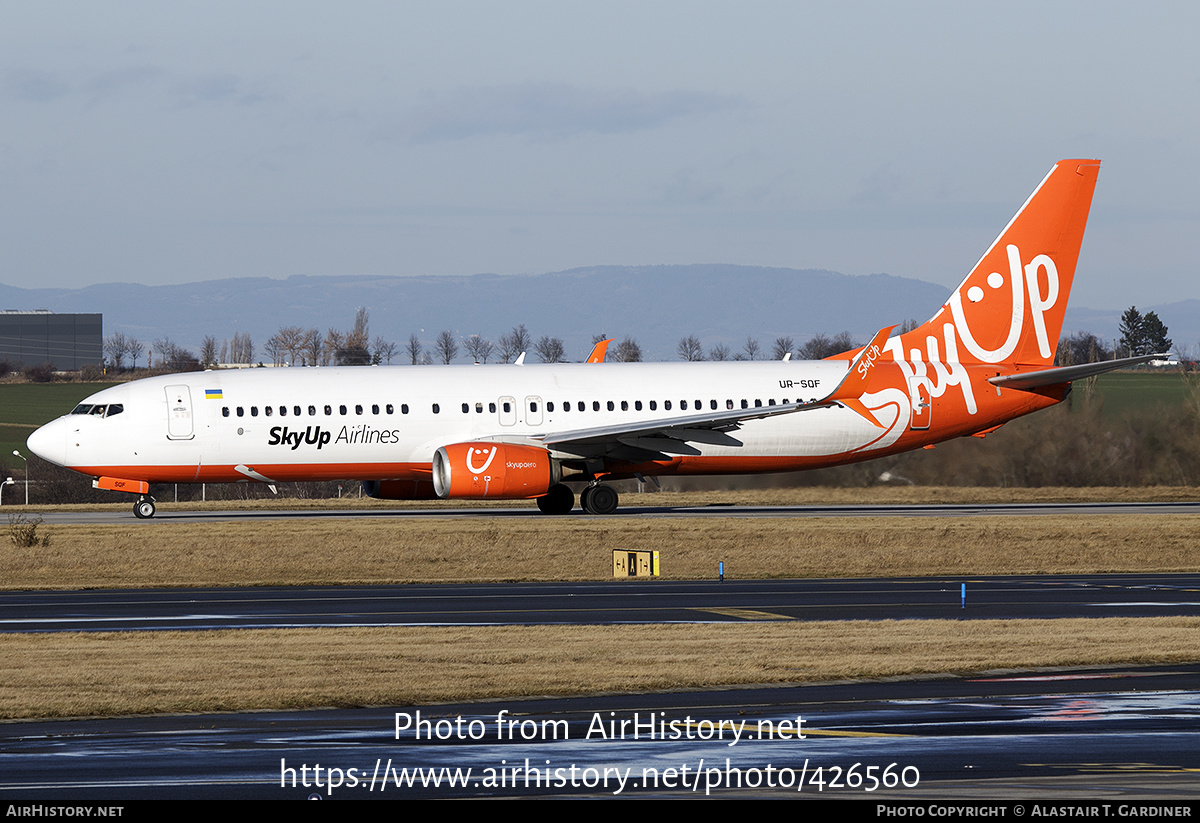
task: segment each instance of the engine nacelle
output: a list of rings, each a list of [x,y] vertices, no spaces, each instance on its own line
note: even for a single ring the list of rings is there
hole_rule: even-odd
[[[433,482],[435,491],[440,498],[508,499],[537,497],[545,494],[550,487],[559,481],[560,469],[545,448],[492,442],[454,443],[438,449],[433,458]]]

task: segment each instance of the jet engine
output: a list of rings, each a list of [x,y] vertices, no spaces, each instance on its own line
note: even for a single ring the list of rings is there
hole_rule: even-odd
[[[549,488],[560,481],[561,469],[545,448],[494,442],[473,442],[453,444],[439,448],[433,458],[433,486],[439,498],[502,498],[513,499],[538,497],[546,494]]]

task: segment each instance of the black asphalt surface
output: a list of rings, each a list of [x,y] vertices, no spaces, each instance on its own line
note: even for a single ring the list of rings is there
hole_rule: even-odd
[[[311,627],[334,626],[602,624],[938,618],[955,619],[1200,616],[1200,574],[1120,574],[943,578],[680,581],[645,580],[571,583],[371,585],[365,586],[97,590],[0,593],[0,632]]]
[[[8,723],[0,726],[0,799],[5,803],[98,801],[112,804],[138,798],[301,799],[315,794],[331,800],[588,795],[602,797],[777,797],[832,798],[926,804],[926,816],[949,816],[946,811],[928,812],[929,802],[963,805],[994,801],[1111,807],[1109,817],[1128,805],[1191,805],[1200,797],[1200,750],[1195,743],[1200,721],[1200,665],[998,673],[970,678],[935,678],[672,693],[293,712]]]

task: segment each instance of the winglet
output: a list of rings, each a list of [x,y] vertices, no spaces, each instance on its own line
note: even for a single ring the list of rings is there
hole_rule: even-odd
[[[605,358],[607,349],[613,339],[606,339],[597,341],[585,362],[588,363],[603,363]]]
[[[855,412],[877,427],[884,428],[866,408],[858,398],[865,392],[876,361],[886,356],[884,347],[891,331],[897,327],[891,326],[879,330],[873,338],[852,361],[846,375],[834,391],[825,400],[837,402]]]

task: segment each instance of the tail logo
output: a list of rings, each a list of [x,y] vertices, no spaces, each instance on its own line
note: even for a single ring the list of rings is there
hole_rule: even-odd
[[[1039,254],[1026,265],[1022,265],[1020,250],[1016,245],[1010,244],[1006,246],[1012,295],[1012,309],[1007,337],[1001,348],[989,350],[978,343],[968,324],[964,310],[961,291],[956,291],[951,297],[950,306],[954,324],[965,348],[972,356],[985,363],[1000,363],[1010,358],[1021,338],[1025,327],[1024,314],[1027,295],[1035,335],[1041,356],[1046,359],[1052,355],[1044,316],[1046,311],[1054,307],[1059,295],[1059,277],[1054,261],[1046,254]],[[981,303],[986,295],[982,287],[974,285],[965,290],[969,303]],[[1004,276],[998,272],[991,272],[985,281],[991,289],[1000,289],[1004,283]],[[1045,271],[1046,290],[1043,296],[1039,275],[1040,271]]]

